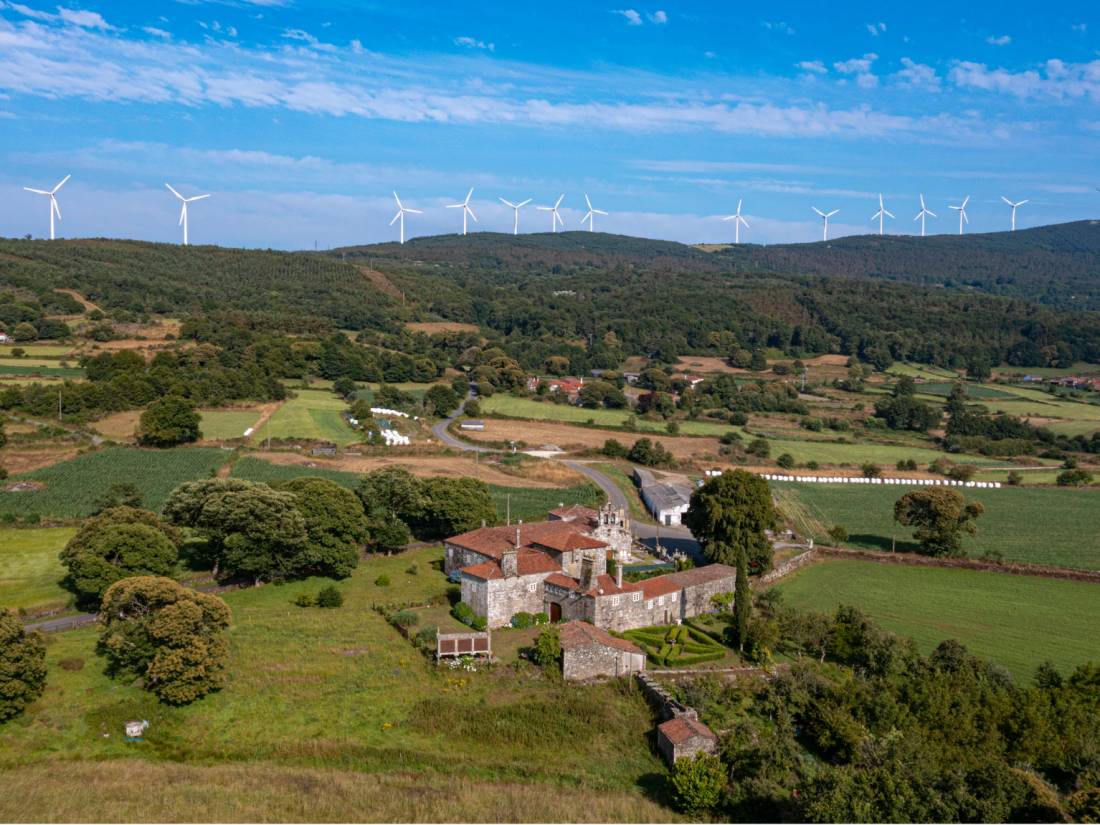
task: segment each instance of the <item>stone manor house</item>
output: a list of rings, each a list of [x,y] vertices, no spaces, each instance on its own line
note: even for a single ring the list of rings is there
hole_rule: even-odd
[[[623,563],[629,558],[631,542],[629,523],[622,514],[606,506],[598,510],[575,506],[551,511],[547,521],[499,527],[484,527],[445,540],[445,572],[461,577],[461,598],[492,628],[507,626],[517,612],[547,613],[552,621],[584,620],[599,628],[617,631],[662,624],[671,624],[711,610],[710,596],[734,590],[735,568],[717,564],[655,577],[637,583],[623,582]],[[607,574],[609,556],[617,561],[614,576]]]

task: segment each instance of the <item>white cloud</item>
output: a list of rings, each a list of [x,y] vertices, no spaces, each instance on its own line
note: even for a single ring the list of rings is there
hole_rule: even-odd
[[[718,55],[713,51],[705,51],[703,54],[704,57],[708,59],[714,59]]]
[[[941,81],[934,68],[930,65],[918,63],[907,57],[902,57],[901,62],[904,68],[895,73],[893,77],[904,85],[911,87],[934,91],[939,91]]]
[[[793,36],[796,33],[794,28],[786,22],[782,21],[775,22],[771,21],[762,21],[762,26],[769,30]]]
[[[651,14],[647,15],[649,20],[653,23],[659,25],[668,23],[668,16],[666,12],[662,10],[658,10]]]
[[[983,64],[967,61],[958,61],[948,74],[949,78],[956,86],[1012,95],[1021,98],[1046,97],[1060,100],[1087,98],[1100,101],[1100,59],[1086,63],[1072,64],[1056,59],[1045,61],[1041,69],[1032,69],[1016,72],[1002,68],[991,68]]]
[[[486,50],[491,52],[495,51],[495,44],[491,42],[485,42],[469,36],[461,36],[454,39],[454,43],[459,46],[475,49]]]
[[[886,24],[883,22],[878,22],[876,23],[869,23],[865,24],[867,30],[871,36],[877,37],[887,30]]]
[[[163,29],[150,26],[142,27],[142,31],[150,35],[161,38],[166,40],[172,37],[171,33]]]
[[[812,61],[800,61],[796,66],[804,71],[815,74],[827,74],[827,69],[822,61],[818,60]]]
[[[11,9],[24,16],[34,19],[46,21],[53,21],[59,19],[58,15],[53,14],[31,8],[25,5],[12,2],[7,2],[6,7]]]
[[[114,27],[107,23],[105,19],[98,13],[84,10],[75,10],[58,6],[58,15],[62,21],[69,24],[91,29],[108,30],[114,30]]]
[[[855,58],[844,61],[835,62],[833,66],[840,73],[846,75],[855,75],[856,83],[862,88],[867,89],[875,87],[878,83],[878,77],[871,72],[874,61],[878,59],[878,55],[874,53],[868,53],[859,58]]]
[[[991,45],[998,46],[1007,46],[1013,41],[1010,35],[1005,34],[998,36],[990,36],[986,38],[986,42]]]
[[[629,25],[634,26],[642,25],[642,18],[639,12],[634,9],[620,9],[613,12],[624,17]]]
[[[1071,24],[1071,30],[1077,33],[1086,34],[1088,30],[1088,24],[1083,22],[1076,24]]]

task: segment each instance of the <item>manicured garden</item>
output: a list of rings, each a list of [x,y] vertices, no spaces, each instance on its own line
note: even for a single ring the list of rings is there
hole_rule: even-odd
[[[727,648],[705,633],[687,624],[675,626],[656,626],[626,631],[623,635],[642,649],[651,663],[665,667],[682,668],[695,666],[724,659],[730,652]]]

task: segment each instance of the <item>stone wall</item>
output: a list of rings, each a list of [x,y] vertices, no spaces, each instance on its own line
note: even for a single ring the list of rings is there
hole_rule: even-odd
[[[814,561],[817,557],[817,551],[812,549],[795,556],[758,577],[753,583],[754,587],[764,586],[782,578]]]
[[[696,585],[685,587],[683,593],[683,616],[688,617],[693,617],[703,614],[713,612],[715,609],[711,603],[711,597],[723,593],[730,593],[734,592],[736,581],[736,575],[731,575],[722,578]]]
[[[677,700],[655,679],[643,671],[635,674],[636,680],[644,695],[661,721],[665,721],[682,716],[698,720],[698,715],[694,708],[684,705]]]
[[[491,560],[490,557],[480,554],[468,549],[454,545],[448,542],[444,542],[445,553],[444,564],[444,572],[449,575],[456,570]]]
[[[475,614],[485,618],[489,628],[497,628],[509,625],[514,615],[519,612],[539,613],[544,610],[544,586],[542,580],[545,574],[531,575],[485,580],[466,575],[462,576],[462,600],[472,608]]]
[[[602,677],[614,677],[644,670],[645,655],[640,653],[632,653],[594,642],[590,644],[563,651],[563,675],[566,680],[584,680]]]
[[[603,628],[616,631],[621,631],[654,625],[675,624],[683,619],[681,593],[673,593],[657,598],[647,600],[642,593],[628,593],[601,596],[590,600],[593,604],[593,618],[591,623]]]

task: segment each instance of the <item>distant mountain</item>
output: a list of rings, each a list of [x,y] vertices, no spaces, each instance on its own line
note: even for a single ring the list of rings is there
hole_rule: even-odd
[[[1100,221],[1090,220],[1006,232],[922,237],[899,235],[872,235],[847,237],[827,242],[767,246],[751,245],[711,247],[713,255],[735,272],[767,272],[880,279],[956,289],[970,289],[996,295],[1027,299],[1056,307],[1100,310]]]

